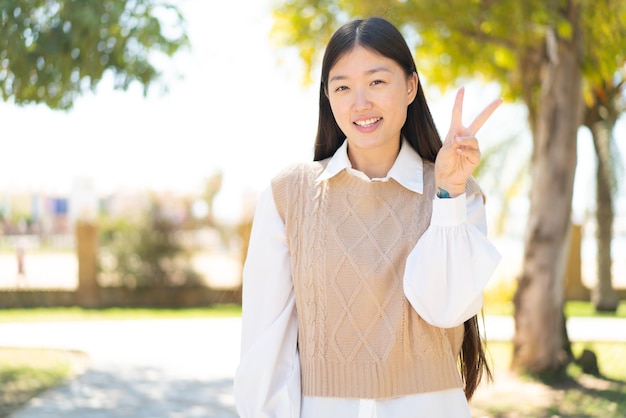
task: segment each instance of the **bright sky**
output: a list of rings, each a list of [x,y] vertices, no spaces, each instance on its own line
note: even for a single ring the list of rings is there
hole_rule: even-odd
[[[224,171],[224,184],[215,204],[224,217],[236,216],[244,192],[261,190],[278,169],[292,162],[311,159],[317,116],[317,85],[305,89],[301,85],[302,67],[293,55],[279,54],[269,42],[268,33],[272,23],[269,0],[209,1],[205,0],[186,0],[183,4],[192,45],[190,52],[181,53],[166,69],[169,78],[177,71],[184,78],[170,81],[170,93],[162,97],[156,92],[144,98],[138,85],[127,92],[114,92],[109,81],[103,81],[96,93],[79,98],[70,112],[53,111],[43,106],[18,107],[9,103],[0,103],[1,140],[4,145],[0,167],[0,189],[44,190],[59,193],[70,193],[76,178],[90,178],[98,194],[121,189],[145,188],[199,191],[203,180],[217,170]],[[523,126],[525,122],[518,106],[502,106],[481,130],[481,139],[498,138],[503,127]],[[467,121],[499,94],[497,87],[470,86],[466,90],[465,117]],[[447,129],[454,91],[455,87],[443,96],[427,91],[433,115],[442,133]]]
[[[91,178],[99,193],[123,188],[146,187],[162,189],[198,190],[204,178],[221,169],[225,174],[224,194],[237,193],[248,187],[256,189],[283,161],[309,158],[315,119],[315,101],[305,99],[308,93],[300,88],[301,68],[277,67],[278,55],[271,48],[267,34],[271,25],[271,15],[266,1],[249,0],[228,2],[186,0],[183,4],[192,45],[191,51],[179,54],[166,71],[171,78],[178,72],[183,78],[169,81],[170,93],[162,97],[156,91],[145,99],[138,85],[127,92],[113,91],[109,80],[103,81],[95,95],[89,94],[78,100],[70,112],[53,111],[43,106],[18,107],[9,103],[0,103],[0,116],[4,157],[0,166],[0,188],[43,190],[65,193],[71,190],[75,177]]]

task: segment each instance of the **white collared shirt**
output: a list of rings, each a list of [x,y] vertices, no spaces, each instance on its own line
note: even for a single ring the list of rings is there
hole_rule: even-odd
[[[286,242],[284,225],[277,211],[270,186],[259,196],[243,276],[243,300],[241,360],[235,378],[234,393],[238,412],[242,418],[409,418],[413,417],[446,418],[471,417],[469,407],[461,388],[382,400],[303,397],[300,390],[300,366],[297,348],[298,327],[289,251]],[[424,320],[438,327],[447,328],[459,325],[479,312],[482,306],[484,288],[501,257],[486,236],[487,232],[484,203],[479,195],[468,198],[464,194],[452,199],[434,199],[430,225],[407,258],[403,280],[405,295],[413,307]],[[363,173],[353,168],[348,157],[346,140],[331,158],[326,168],[316,180],[324,181],[344,170],[364,181],[386,181],[393,179],[406,188],[416,193],[423,193],[423,161],[408,144],[404,143],[388,175],[379,179],[370,179]]]

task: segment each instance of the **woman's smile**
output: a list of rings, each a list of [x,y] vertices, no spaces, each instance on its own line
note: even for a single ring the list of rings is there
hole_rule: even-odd
[[[371,117],[369,118],[356,120],[354,123],[358,128],[361,132],[370,132],[376,129],[376,128],[383,119],[381,118],[383,117]]]

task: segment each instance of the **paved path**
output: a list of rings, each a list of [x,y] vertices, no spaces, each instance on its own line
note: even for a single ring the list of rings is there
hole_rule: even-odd
[[[0,346],[12,346],[70,348],[85,351],[92,359],[91,367],[74,380],[31,401],[25,409],[13,414],[11,418],[184,418],[200,417],[231,418],[236,417],[232,392],[232,379],[238,361],[240,318],[214,320],[206,319],[63,322],[51,323],[0,324]]]
[[[76,349],[88,353],[92,361],[89,369],[73,380],[34,399],[23,409],[10,418],[208,418],[236,418],[232,388],[233,375],[238,362],[240,337],[240,318],[194,319],[17,323],[0,324],[0,346],[46,347]],[[572,341],[597,340],[626,342],[626,319],[613,319],[569,318],[568,331]],[[486,317],[487,337],[492,340],[509,340],[513,335],[513,320],[509,317]]]

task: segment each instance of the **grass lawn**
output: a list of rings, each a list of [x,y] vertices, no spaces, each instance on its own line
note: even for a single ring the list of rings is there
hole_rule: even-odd
[[[575,356],[579,356],[583,349],[591,349],[597,355],[601,376],[583,374],[579,366],[573,363],[568,366],[566,377],[540,380],[526,376],[518,376],[511,373],[508,368],[512,354],[512,344],[508,342],[492,342],[487,346],[494,376],[494,383],[484,382],[477,391],[471,404],[474,418],[516,418],[520,417],[545,418],[585,417],[620,418],[626,417],[626,343],[574,343],[572,347]]]
[[[36,395],[65,381],[86,366],[88,359],[86,355],[79,352],[45,349],[0,347],[0,418],[6,417]]]
[[[616,313],[601,312],[596,312],[594,307],[590,302],[574,301],[570,301],[565,304],[565,313],[566,317],[603,317],[626,318],[626,300],[620,302]],[[512,316],[514,312],[513,302],[509,301],[490,300],[486,298],[484,305],[484,315],[499,315]]]
[[[225,317],[235,317],[241,315],[241,306],[234,304],[219,305],[199,308],[177,309],[126,308],[86,309],[78,307],[64,308],[42,308],[20,309],[8,309],[0,311],[0,323],[15,322],[69,321],[90,320],[122,320],[145,319],[162,319],[169,318],[173,319],[196,318]]]

